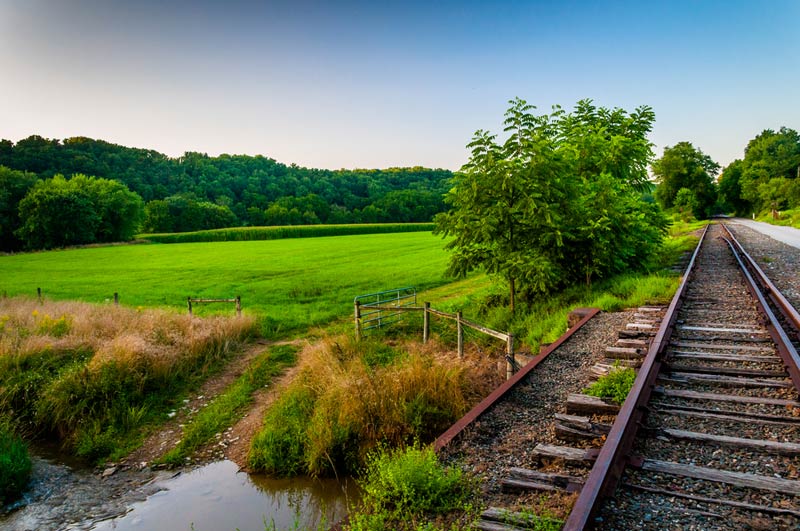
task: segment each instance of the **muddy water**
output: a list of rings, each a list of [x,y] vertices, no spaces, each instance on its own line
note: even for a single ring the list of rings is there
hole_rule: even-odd
[[[355,489],[343,487],[333,480],[317,480],[307,479],[277,480],[240,473],[236,464],[230,461],[221,461],[159,483],[165,489],[149,497],[145,502],[136,504],[131,512],[123,517],[97,524],[93,529],[99,531],[103,530],[132,531],[169,529],[175,530],[215,531],[220,530],[261,531],[276,529],[324,529],[345,516],[348,496],[355,496]]]
[[[40,457],[35,457],[33,478],[30,489],[9,513],[0,514],[0,529],[12,531],[111,530],[147,530],[256,531],[291,529],[316,529],[338,520],[346,514],[347,503],[357,497],[357,490],[351,481],[344,486],[332,480],[321,481],[306,479],[276,480],[238,472],[237,465],[229,461],[221,461],[183,473],[122,470],[107,477]]]

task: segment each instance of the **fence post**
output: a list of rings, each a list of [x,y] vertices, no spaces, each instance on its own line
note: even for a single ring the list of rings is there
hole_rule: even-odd
[[[423,343],[427,343],[429,338],[430,332],[430,312],[429,314],[430,307],[430,303],[425,301],[424,306],[423,329]]]
[[[241,305],[241,297],[237,295],[235,302],[236,302],[236,312],[238,317],[241,317],[241,310],[242,312]]]
[[[115,306],[118,306],[119,304],[119,297],[118,292],[114,292],[114,302]]]
[[[507,379],[509,379],[513,376],[514,372],[514,360],[515,362],[514,353],[514,343],[512,334],[508,334],[507,340],[507,344],[506,353],[508,358],[507,363]]]
[[[361,326],[361,322],[360,301],[355,300],[354,305],[354,310],[355,332],[356,341],[361,340],[362,333]]]
[[[193,315],[192,310],[192,304],[191,297],[187,297],[188,311],[190,316],[192,316]]]
[[[458,311],[456,315],[457,317],[457,327],[458,349],[458,354],[460,359],[464,359],[463,333],[462,318],[462,312]]]
[[[37,297],[40,304],[42,303],[42,291],[40,287],[37,287]]]

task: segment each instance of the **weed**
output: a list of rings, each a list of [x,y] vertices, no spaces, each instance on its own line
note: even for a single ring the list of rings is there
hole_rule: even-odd
[[[349,531],[369,531],[383,529],[436,530],[432,524],[421,522],[422,518],[457,510],[470,512],[469,501],[473,490],[472,482],[458,467],[444,467],[431,447],[424,447],[416,443],[403,449],[391,450],[380,448],[370,453],[361,482],[363,492],[361,508],[351,513],[348,527]]]
[[[27,485],[31,470],[31,463],[27,448],[23,441],[15,434],[8,420],[0,417],[0,508],[7,501],[17,496],[24,490]]]
[[[625,400],[633,385],[636,378],[636,373],[634,369],[629,367],[621,367],[616,363],[609,373],[601,377],[587,388],[584,392],[592,396],[611,399],[614,402],[621,405]]]

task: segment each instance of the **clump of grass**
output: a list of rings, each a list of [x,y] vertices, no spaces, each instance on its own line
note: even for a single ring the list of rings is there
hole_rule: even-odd
[[[636,373],[634,369],[629,367],[620,367],[617,363],[608,373],[600,378],[583,391],[592,396],[609,399],[616,403],[621,405],[625,400],[633,385],[636,378]]]
[[[456,510],[470,512],[469,500],[472,493],[472,482],[458,467],[446,467],[441,464],[432,448],[414,444],[403,449],[389,450],[382,448],[370,453],[360,484],[363,490],[361,507],[350,516],[350,521],[346,528],[351,531],[369,531],[381,529],[436,529],[430,525],[420,523],[424,518]]]
[[[253,332],[253,321],[248,318],[197,318],[159,310],[138,311],[131,309],[74,302],[40,302],[22,298],[0,299],[0,310],[4,323],[0,337],[0,413],[11,414],[29,424],[34,431],[54,433],[79,454],[93,460],[123,455],[136,444],[143,425],[163,418],[171,404],[189,385],[206,377]]]
[[[250,453],[250,467],[278,475],[305,473],[316,475],[356,471],[370,450],[380,443],[396,446],[416,440],[432,440],[465,412],[473,396],[474,381],[465,374],[464,365],[437,359],[431,352],[412,344],[388,350],[385,345],[374,339],[358,342],[348,337],[329,338],[310,348],[305,356],[306,362],[299,376],[267,413],[262,431],[253,440]]]
[[[266,385],[285,368],[296,363],[298,347],[291,345],[279,345],[270,349],[253,360],[246,372],[241,376],[224,392],[213,400],[207,407],[202,410],[184,430],[183,438],[179,444],[162,458],[163,462],[177,465],[183,463],[184,458],[212,439],[214,435],[229,426],[252,401],[252,393]]]
[[[31,470],[31,462],[26,445],[14,432],[9,422],[5,419],[0,418],[0,507],[8,500],[15,498],[24,490],[27,485]]]

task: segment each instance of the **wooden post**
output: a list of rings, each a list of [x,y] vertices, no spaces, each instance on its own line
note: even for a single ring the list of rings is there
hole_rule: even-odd
[[[355,332],[356,341],[361,340],[362,333],[361,326],[361,321],[360,302],[355,300],[354,305],[354,310]]]
[[[424,306],[423,329],[423,343],[427,343],[429,338],[430,332],[430,303],[425,301]]]
[[[508,358],[507,363],[507,379],[511,379],[514,373],[514,369],[513,362],[515,361],[514,354],[514,343],[512,334],[508,334],[507,342],[507,346],[506,353]]]
[[[241,297],[239,296],[237,296],[235,300],[236,304],[236,310],[237,316],[241,317],[242,310],[241,307]]]
[[[118,292],[114,292],[114,302],[115,306],[118,306],[119,304],[119,297]]]
[[[192,304],[191,297],[187,297],[188,309],[189,315],[191,316],[193,315],[192,308]]]
[[[457,317],[457,327],[458,349],[458,354],[460,359],[464,359],[463,337],[462,312],[458,311],[456,315]]]
[[[42,291],[40,287],[37,287],[37,297],[40,304],[42,303]]]

